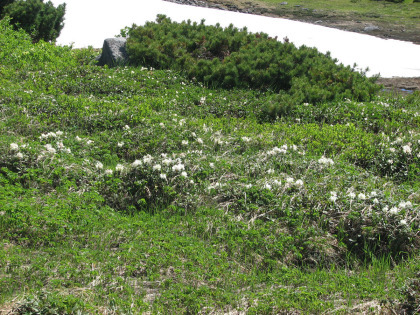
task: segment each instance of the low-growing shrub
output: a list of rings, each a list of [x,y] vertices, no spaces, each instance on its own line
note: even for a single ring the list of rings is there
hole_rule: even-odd
[[[30,295],[26,296],[24,300],[17,304],[17,305],[13,310],[13,314],[43,314],[48,315],[63,314],[67,314],[77,312],[77,313],[81,312],[80,310],[84,308],[85,304],[81,299],[71,294],[67,295],[63,295],[43,291],[35,295]]]
[[[48,41],[55,41],[64,26],[64,17],[66,4],[61,4],[55,7],[51,1],[44,3],[43,0],[20,0],[16,1],[6,1],[6,5],[2,4],[0,8],[0,17],[9,16],[11,19],[15,29],[21,28],[29,34],[34,42],[37,42],[41,40]]]
[[[98,182],[98,188],[104,198],[106,205],[123,212],[134,213],[138,211],[155,211],[167,207],[175,201],[179,196],[181,191],[188,185],[187,174],[184,170],[184,164],[166,158],[161,161],[155,160],[151,155],[147,155],[141,160],[136,160],[130,165],[126,165],[118,164],[115,168],[115,173],[107,171],[103,174],[104,179]],[[175,164],[170,167],[171,162]]]
[[[15,0],[2,0],[2,2],[0,2],[0,16],[2,15],[4,8],[5,7],[14,1]]]
[[[368,100],[380,89],[375,83],[376,78],[368,78],[362,73],[358,72],[353,68],[340,64],[328,54],[322,54],[316,49],[303,46],[296,48],[292,43],[282,43],[264,33],[253,34],[248,32],[246,28],[239,30],[232,25],[223,29],[220,25],[212,26],[205,26],[204,20],[199,23],[188,21],[180,23],[173,22],[164,15],[158,15],[156,22],[149,22],[144,26],[134,26],[129,32],[127,47],[132,64],[163,69],[172,69],[186,73],[190,78],[194,78],[211,86],[226,88],[248,88],[264,90],[284,91],[286,101],[289,97],[294,103],[307,102],[315,103],[338,99],[349,98],[360,100]],[[272,109],[274,112],[283,110]]]

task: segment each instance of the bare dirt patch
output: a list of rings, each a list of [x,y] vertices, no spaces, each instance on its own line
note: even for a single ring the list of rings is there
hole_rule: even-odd
[[[402,91],[407,93],[411,93],[415,91],[420,91],[420,77],[410,78],[399,77],[395,77],[393,78],[379,78],[377,82],[379,84],[380,84],[384,85],[385,89],[391,91],[397,90]]]

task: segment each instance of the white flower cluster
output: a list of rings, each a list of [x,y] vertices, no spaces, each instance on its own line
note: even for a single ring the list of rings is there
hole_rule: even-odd
[[[410,208],[414,205],[409,201],[402,201],[397,205],[399,206],[393,206],[391,207],[387,205],[383,206],[382,209],[383,212],[390,215],[395,215],[399,214],[401,210],[408,208]],[[357,199],[361,201],[364,201],[370,199],[373,203],[377,205],[380,203],[377,197],[378,197],[378,193],[375,191],[373,191],[368,194],[361,192],[357,194]],[[356,197],[356,193],[352,191],[351,191],[346,195],[351,199],[355,199]],[[331,195],[330,200],[335,202],[337,194],[336,192],[330,192]],[[406,220],[401,220],[400,223],[402,225],[407,225]]]
[[[271,190],[272,188],[272,186],[268,183],[267,182],[264,186],[264,190],[265,189]]]
[[[117,164],[115,168],[116,172],[130,171],[130,169],[134,170],[134,169],[142,167],[149,168],[154,172],[158,172],[161,180],[167,180],[168,178],[164,168],[169,167],[166,171],[171,171],[175,173],[178,173],[180,177],[186,178],[189,176],[185,170],[185,166],[182,162],[181,158],[175,156],[177,155],[173,153],[173,159],[167,156],[169,154],[162,153],[160,158],[151,156],[150,154],[145,155],[142,159],[137,159],[127,166],[121,164]],[[100,170],[103,169],[103,164],[99,161],[95,163],[95,168]],[[110,175],[114,172],[110,169],[105,171],[105,174]],[[179,154],[180,157],[185,157],[185,154]],[[195,183],[191,179],[190,183]]]
[[[118,172],[122,172],[123,171],[125,167],[121,164],[117,164],[115,168],[116,171]]]
[[[153,170],[156,171],[161,171],[161,165],[159,164],[157,164],[153,166]]]
[[[272,190],[274,186],[275,187],[280,187],[281,185],[281,181],[276,179],[272,181],[270,182],[272,183],[267,183],[267,181],[263,187],[265,189]]]
[[[143,163],[146,164],[151,164],[153,159],[153,158],[152,156],[148,154],[149,155],[144,156],[143,159]]]
[[[136,160],[130,165],[134,168],[141,166],[143,164],[141,160]]]
[[[402,145],[403,152],[406,154],[411,154],[412,152],[411,146],[408,144],[403,146]]]
[[[86,141],[84,142],[88,145],[90,145],[94,143],[94,141],[89,139],[84,139],[78,136],[76,136],[75,139],[78,143],[79,142]]]
[[[59,137],[63,135],[63,132],[62,131],[58,131],[56,132],[50,132],[45,134],[43,133],[40,137],[39,136],[40,140],[51,138],[54,138]]]
[[[172,167],[172,171],[177,172],[179,172],[184,171],[185,167],[184,164],[180,163],[178,164],[177,164]]]
[[[299,179],[295,181],[296,180],[292,177],[287,177],[286,180],[286,186],[289,187],[293,185],[300,187],[302,187],[304,184],[303,180]]]
[[[209,190],[214,189],[221,188],[226,185],[218,182],[216,182],[211,184],[206,188]]]
[[[410,201],[406,201],[406,202],[403,201],[399,203],[398,207],[401,209],[403,209],[408,208],[412,206],[412,203]]]
[[[279,153],[283,154],[287,153],[288,146],[287,145],[287,144],[284,145],[280,147],[281,148],[275,147],[271,150],[266,153],[268,155],[273,155],[271,156],[279,154],[281,154]]]
[[[10,150],[12,151],[19,151],[19,145],[16,143],[11,143],[10,146]],[[18,152],[16,153],[16,157],[19,159],[23,159],[24,155],[22,154],[24,153]],[[22,145],[23,148],[27,146],[26,145]]]
[[[325,165],[334,165],[334,161],[330,158],[325,158],[327,157],[323,156],[318,160],[318,163]]]
[[[166,158],[162,160],[162,163],[167,166],[173,163],[174,161],[170,158]]]
[[[57,149],[66,153],[71,153],[71,149],[70,148],[66,148],[62,142],[57,142],[56,144],[57,148],[58,149],[54,148],[51,144],[48,144],[44,145],[44,147],[46,151],[46,153],[53,154],[55,154],[57,151]]]
[[[14,143],[11,143],[10,145],[10,149],[13,151],[18,151],[19,149],[19,148],[18,144]]]
[[[330,192],[330,196],[329,200],[333,202],[334,202],[336,201],[338,197],[337,196],[337,192],[333,191]]]
[[[398,214],[400,210],[399,211],[398,207],[394,207],[396,206],[390,208],[387,206],[385,206],[382,210],[386,213],[388,213],[394,215]]]
[[[358,199],[362,200],[366,200],[366,195],[364,193],[360,193],[357,195]]]
[[[214,137],[214,144],[217,145],[223,145],[224,142],[223,141],[220,137],[216,137],[215,139]]]

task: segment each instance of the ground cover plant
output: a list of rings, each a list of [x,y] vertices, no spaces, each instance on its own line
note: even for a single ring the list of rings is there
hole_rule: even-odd
[[[134,313],[207,313],[242,312],[253,314],[292,312],[310,313],[389,312],[415,313],[419,306],[419,171],[420,167],[419,94],[402,97],[379,96],[363,102],[350,98],[321,103],[300,103],[283,105],[281,96],[273,91],[250,89],[225,89],[208,87],[174,70],[155,70],[145,66],[102,68],[94,65],[96,55],[93,49],[75,50],[42,42],[36,44],[22,31],[14,31],[7,20],[1,20],[0,28],[0,310],[17,314]]]

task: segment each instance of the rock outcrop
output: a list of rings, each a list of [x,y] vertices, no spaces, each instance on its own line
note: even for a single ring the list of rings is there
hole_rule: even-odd
[[[126,38],[109,38],[104,40],[103,48],[102,51],[102,55],[98,59],[98,65],[102,66],[107,65],[110,67],[118,65],[123,65],[128,63],[128,55],[126,49]]]

